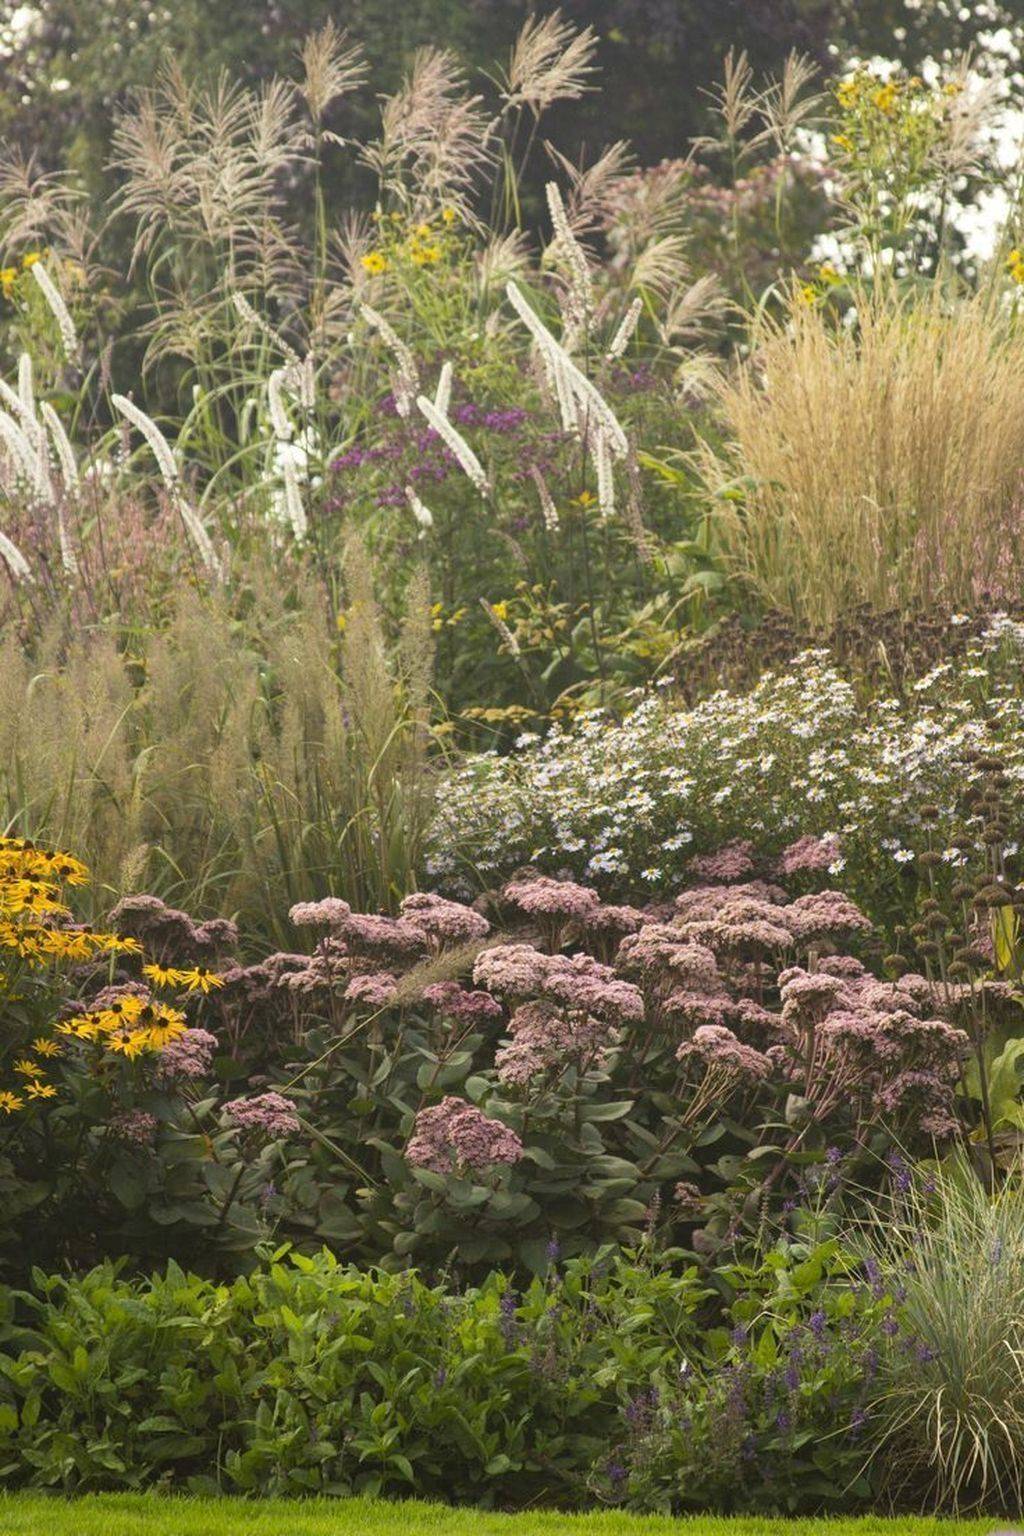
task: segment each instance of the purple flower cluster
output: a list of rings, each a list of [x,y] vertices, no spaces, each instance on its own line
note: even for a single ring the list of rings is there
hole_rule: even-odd
[[[690,860],[690,868],[699,879],[717,882],[730,882],[741,881],[753,873],[755,866],[752,841],[747,840],[734,840],[711,854],[697,856]]]
[[[164,1046],[156,1060],[156,1072],[159,1079],[166,1082],[204,1078],[209,1074],[218,1043],[216,1036],[203,1028],[188,1028],[181,1036]]]
[[[457,981],[443,981],[426,986],[423,993],[423,999],[442,1015],[460,1024],[476,1025],[502,1018],[502,1006],[487,992],[463,988]]]
[[[189,964],[208,960],[237,944],[239,935],[237,925],[229,919],[217,918],[197,923],[184,912],[169,907],[157,896],[141,894],[123,897],[110,913],[108,923],[113,930],[143,942],[149,959],[168,964]]]
[[[522,1158],[524,1149],[520,1138],[501,1121],[488,1117],[479,1109],[463,1100],[449,1096],[435,1106],[421,1110],[416,1116],[413,1135],[405,1150],[405,1158],[412,1166],[443,1174],[468,1170],[476,1172],[501,1164],[515,1165]]]
[[[617,1036],[609,1023],[586,1013],[568,1012],[542,999],[523,1004],[512,1013],[508,1028],[510,1041],[498,1049],[495,1060],[498,1079],[507,1086],[523,1087],[546,1072],[561,1074],[572,1064],[580,1074],[595,1064],[602,1065],[608,1048]]]
[[[108,1123],[108,1132],[114,1138],[137,1148],[149,1147],[153,1144],[159,1123],[155,1116],[140,1109],[132,1109],[115,1114]]]
[[[817,873],[828,871],[840,857],[840,847],[838,839],[833,836],[818,837],[812,834],[802,837],[784,849],[778,861],[778,873],[785,877],[800,873]]]
[[[300,1127],[294,1102],[276,1092],[268,1092],[256,1096],[234,1100],[224,1104],[224,1113],[236,1127],[246,1132],[261,1134],[274,1138],[292,1135],[299,1131]]]
[[[403,918],[421,931],[436,948],[483,939],[490,931],[490,925],[484,917],[470,907],[431,893],[415,893],[402,900],[400,911]]]

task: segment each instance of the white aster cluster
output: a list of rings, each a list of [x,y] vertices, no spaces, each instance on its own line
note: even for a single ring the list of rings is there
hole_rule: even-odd
[[[803,835],[835,836],[841,848],[833,871],[852,895],[895,881],[930,843],[953,868],[966,857],[956,843],[973,827],[963,810],[963,792],[977,773],[969,756],[997,749],[1010,779],[1024,787],[1024,701],[1017,681],[1024,656],[1024,626],[997,617],[962,660],[939,667],[904,699],[881,699],[864,706],[824,652],[808,651],[743,694],[717,693],[690,709],[680,709],[663,695],[645,696],[620,724],[599,711],[580,716],[572,727],[524,737],[511,755],[483,754],[452,772],[441,784],[430,869],[433,877],[457,889],[467,867],[489,882],[526,863],[592,883],[607,892],[668,892],[679,887],[689,858],[743,836],[768,855]],[[920,807],[935,804],[940,820],[925,824]]]

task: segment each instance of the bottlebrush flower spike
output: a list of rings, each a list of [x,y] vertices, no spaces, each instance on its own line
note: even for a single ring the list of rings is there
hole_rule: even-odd
[[[9,537],[0,531],[0,556],[5,562],[13,579],[19,582],[31,583],[33,579],[31,568],[25,557]]]
[[[79,351],[79,342],[75,325],[64,299],[43,262],[39,260],[30,267],[31,274],[41,291],[57,323],[63,348],[68,361],[74,363],[77,359]]]
[[[466,474],[483,496],[487,496],[490,488],[481,463],[469,445],[457,430],[428,397],[419,394],[416,404],[428,423],[445,442]]]
[[[170,445],[154,421],[132,401],[120,394],[112,394],[111,401],[114,406],[142,435],[154,456],[167,489],[210,574],[221,580],[223,569],[208,533],[197,513],[182,492],[180,477]]]

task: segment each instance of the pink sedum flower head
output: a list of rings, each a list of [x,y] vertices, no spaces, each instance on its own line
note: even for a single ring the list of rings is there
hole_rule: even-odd
[[[249,1098],[241,1098],[224,1104],[224,1111],[230,1121],[242,1131],[261,1133],[274,1138],[292,1135],[301,1130],[294,1102],[275,1092],[268,1092]]]
[[[502,1122],[488,1117],[479,1109],[463,1100],[450,1096],[435,1106],[421,1110],[416,1116],[413,1135],[406,1148],[405,1156],[410,1165],[443,1174],[467,1170],[479,1172],[499,1164],[515,1165],[522,1158],[524,1149],[520,1138]]]
[[[416,893],[404,898],[400,909],[402,917],[418,928],[439,946],[469,942],[485,938],[490,931],[490,925],[484,917],[468,906],[430,893]]]

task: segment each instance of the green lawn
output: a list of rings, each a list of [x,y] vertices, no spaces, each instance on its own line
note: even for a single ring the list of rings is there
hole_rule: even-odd
[[[505,1515],[416,1503],[374,1503],[359,1501],[189,1500],[140,1495],[93,1496],[67,1502],[30,1495],[0,1495],[0,1536],[557,1536],[719,1536],[957,1536],[961,1533],[990,1533],[996,1522],[867,1518],[863,1519],[779,1521],[755,1518],[700,1518],[677,1520],[606,1513],[567,1516],[551,1512]]]

